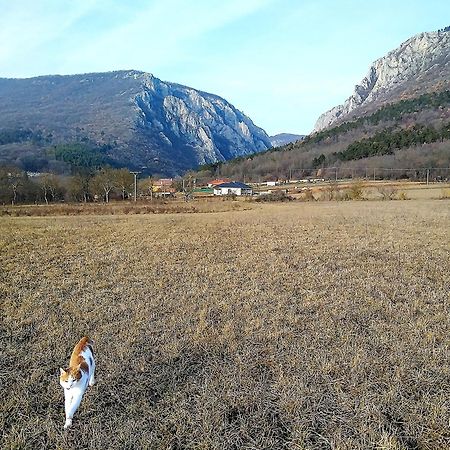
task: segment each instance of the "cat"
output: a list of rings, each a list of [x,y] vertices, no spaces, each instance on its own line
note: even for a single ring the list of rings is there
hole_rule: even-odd
[[[79,406],[88,385],[92,387],[95,383],[94,373],[95,375],[95,361],[92,346],[93,342],[87,337],[83,337],[76,345],[71,356],[68,370],[60,369],[60,385],[64,388],[65,404],[65,423],[64,428],[66,429],[72,425],[73,416]]]

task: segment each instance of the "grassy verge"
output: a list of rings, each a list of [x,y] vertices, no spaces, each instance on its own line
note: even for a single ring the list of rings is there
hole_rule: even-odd
[[[222,198],[213,198],[199,198],[194,201],[185,202],[181,200],[177,200],[161,201],[162,200],[131,202],[89,203],[63,203],[43,205],[30,205],[0,206],[0,216],[10,216],[14,217],[27,216],[64,216],[87,215],[123,215],[146,214],[165,214],[188,213],[203,213],[233,211],[245,210],[252,208],[249,204],[242,201],[233,201]]]

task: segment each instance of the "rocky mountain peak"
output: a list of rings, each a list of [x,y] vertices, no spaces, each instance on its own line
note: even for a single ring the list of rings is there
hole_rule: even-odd
[[[63,76],[44,76],[27,79],[0,79],[0,130],[28,129],[51,136],[54,143],[65,143],[81,140],[109,148],[108,157],[117,165],[138,168],[146,166],[149,172],[175,175],[201,164],[217,162],[266,150],[271,147],[268,135],[244,114],[223,98],[186,86],[161,80],[150,73],[134,70],[124,70],[102,73],[93,73]],[[4,161],[22,158],[15,153],[14,142],[6,148],[0,149],[5,156]],[[30,148],[29,153],[38,152],[43,150]]]
[[[314,132],[328,127],[336,122],[344,120],[352,115],[364,114],[372,106],[389,101],[392,96],[407,96],[411,94],[419,94],[436,87],[436,82],[442,88],[450,84],[450,26],[438,31],[422,33],[412,37],[383,57],[376,60],[370,67],[368,73],[359,84],[355,86],[353,94],[341,105],[336,106],[320,116],[315,125]]]

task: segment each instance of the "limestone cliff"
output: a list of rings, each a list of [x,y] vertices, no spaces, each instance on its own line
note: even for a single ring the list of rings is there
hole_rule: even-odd
[[[338,122],[362,115],[388,102],[392,102],[404,98],[417,95],[434,90],[447,89],[450,85],[450,26],[440,31],[419,34],[407,40],[396,49],[374,62],[370,67],[368,73],[359,84],[355,86],[354,92],[344,103],[333,108],[321,115],[316,122],[314,131],[318,131]]]
[[[46,142],[52,144],[77,141],[89,141],[108,148],[108,157],[118,165],[138,169],[145,167],[148,172],[175,175],[200,164],[211,163],[266,150],[271,147],[268,135],[245,115],[221,97],[178,84],[162,81],[148,73],[132,70],[65,76],[45,76],[27,79],[0,79],[0,130],[31,129],[46,137]],[[15,146],[13,155],[8,159],[8,148],[0,149],[0,155],[6,163],[21,159],[20,149]],[[35,151],[29,146],[27,153]]]

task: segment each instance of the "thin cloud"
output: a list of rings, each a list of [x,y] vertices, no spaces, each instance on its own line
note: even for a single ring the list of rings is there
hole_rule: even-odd
[[[144,65],[157,69],[176,60],[185,59],[188,51],[190,42],[214,30],[255,12],[274,0],[248,0],[244,3],[240,0],[218,1],[205,0],[193,2],[188,2],[181,0],[154,1],[150,6],[140,9],[133,19],[113,28],[86,45],[71,54],[62,67],[65,72],[82,64],[90,64],[93,70],[103,70],[108,66],[112,66],[124,68],[140,68]]]
[[[74,23],[93,8],[88,1],[83,0],[66,4],[62,9],[62,2],[46,0],[38,2],[30,0],[28,1],[8,2],[4,5],[0,5],[2,10],[0,17],[0,41],[2,45],[0,49],[0,69],[11,67],[22,58],[33,54],[34,50],[46,44],[59,38]]]

